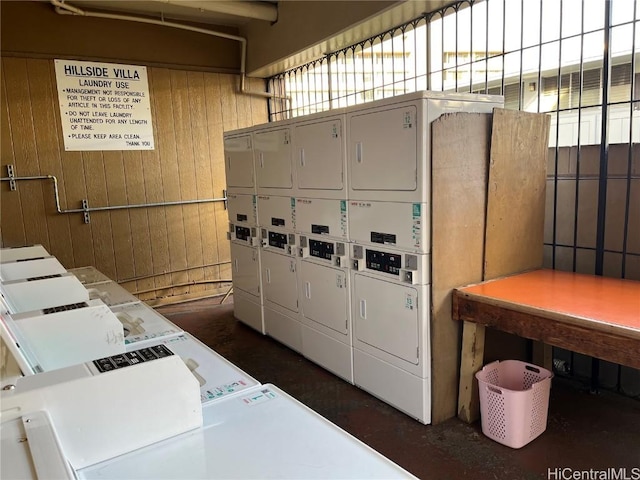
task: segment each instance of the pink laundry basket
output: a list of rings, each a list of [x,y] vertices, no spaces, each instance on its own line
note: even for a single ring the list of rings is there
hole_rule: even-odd
[[[476,375],[479,385],[482,431],[487,437],[512,448],[520,448],[532,441],[545,431],[547,424],[549,397],[553,373],[536,365],[514,360],[496,361],[485,366]]]

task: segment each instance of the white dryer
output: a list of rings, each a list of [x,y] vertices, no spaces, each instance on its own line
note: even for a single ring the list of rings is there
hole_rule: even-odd
[[[430,129],[431,122],[443,114],[450,112],[472,112],[489,113],[496,107],[502,107],[502,97],[472,94],[420,91],[350,108],[346,115],[347,131],[348,200],[372,200],[428,204],[430,200]]]
[[[296,196],[311,198],[338,199],[347,200],[347,186],[345,152],[345,118],[343,109],[339,109],[298,118],[293,128],[294,152],[294,159],[297,182]]]
[[[235,318],[263,334],[265,333],[261,271],[261,252],[259,248],[247,243],[236,240],[232,240],[230,244],[231,252],[234,310]]]
[[[251,129],[242,129],[224,135],[224,144],[225,168],[228,193],[255,194],[255,179],[253,153],[253,142]]]
[[[253,129],[254,155],[256,178],[256,190],[259,195],[291,196],[294,192],[295,178],[295,171],[293,167],[291,120],[273,122]]]
[[[300,317],[302,324],[302,352],[304,356],[353,384],[353,366],[351,328],[350,276],[348,266],[348,247],[346,243],[315,235],[300,235],[299,240],[299,250],[301,258],[299,264]]]
[[[430,298],[430,285],[426,283],[413,283],[419,271],[423,280],[427,280],[428,269],[424,269],[424,262],[410,279],[406,274],[413,271],[404,270],[402,251],[376,250],[370,247],[353,244],[351,251],[353,269],[351,275],[354,371],[354,383],[360,387],[425,424],[431,423],[431,405]]]
[[[298,291],[298,260],[295,234],[284,230],[261,228],[262,240],[261,263],[264,307],[264,318],[265,330],[267,334],[298,352],[302,351],[301,329],[299,318]]]

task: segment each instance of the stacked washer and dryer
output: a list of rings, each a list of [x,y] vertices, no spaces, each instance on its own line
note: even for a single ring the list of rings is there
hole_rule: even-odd
[[[263,324],[263,331],[329,370],[424,423],[431,423],[430,261],[431,219],[430,123],[446,112],[489,112],[502,105],[502,97],[424,91],[224,134],[229,193],[234,187],[233,145],[241,135],[253,149],[253,164],[246,160],[246,178],[255,179],[258,227],[262,245],[257,250],[262,276],[254,276],[254,283],[262,282],[263,317],[245,318],[246,297],[239,270],[234,267],[234,298],[236,318],[250,325]],[[230,217],[237,210],[234,199],[229,195]],[[232,223],[232,244],[237,236]],[[236,265],[235,251],[232,245],[232,262]]]

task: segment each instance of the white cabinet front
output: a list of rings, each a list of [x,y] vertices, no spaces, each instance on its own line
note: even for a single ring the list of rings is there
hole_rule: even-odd
[[[315,264],[307,261],[302,261],[300,266],[301,292],[301,306],[304,317],[314,321],[344,335],[348,334],[348,310],[350,306],[348,302],[348,291],[347,276],[343,270]]]
[[[227,185],[230,187],[238,187],[251,188],[254,186],[253,163],[253,153],[251,139],[251,134],[232,137],[226,137],[224,140],[225,162]]]
[[[298,312],[298,298],[296,258],[267,251],[262,251],[262,268],[263,290],[264,300],[268,301],[294,312]]]
[[[298,174],[298,185],[300,189],[312,189],[339,190],[343,189],[344,152],[343,145],[342,122],[339,118],[321,122],[308,124],[295,127],[294,135],[295,143],[296,166]]]
[[[355,114],[349,118],[349,147],[348,158],[351,186],[353,190],[411,191],[417,190],[418,142],[419,129],[424,127],[417,124],[417,110],[415,104],[361,114]]]
[[[257,177],[257,186],[260,188],[269,188],[292,189],[292,170],[291,153],[290,130],[287,128],[270,131],[256,133],[254,137],[255,145],[255,157]]]
[[[354,278],[354,327],[356,340],[362,342],[413,364],[418,364],[419,356],[419,332],[418,291],[413,288],[369,277],[364,275],[356,274]]]
[[[231,242],[232,274],[233,285],[234,289],[238,289],[246,292],[254,296],[259,296],[260,292],[260,282],[259,251],[255,248]]]

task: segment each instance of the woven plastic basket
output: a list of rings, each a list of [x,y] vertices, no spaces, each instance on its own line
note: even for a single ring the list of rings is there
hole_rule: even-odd
[[[475,374],[479,384],[479,397],[480,401],[482,430],[487,437],[512,448],[520,448],[532,441],[545,431],[547,424],[549,397],[553,373],[536,365],[514,360],[492,362]]]

